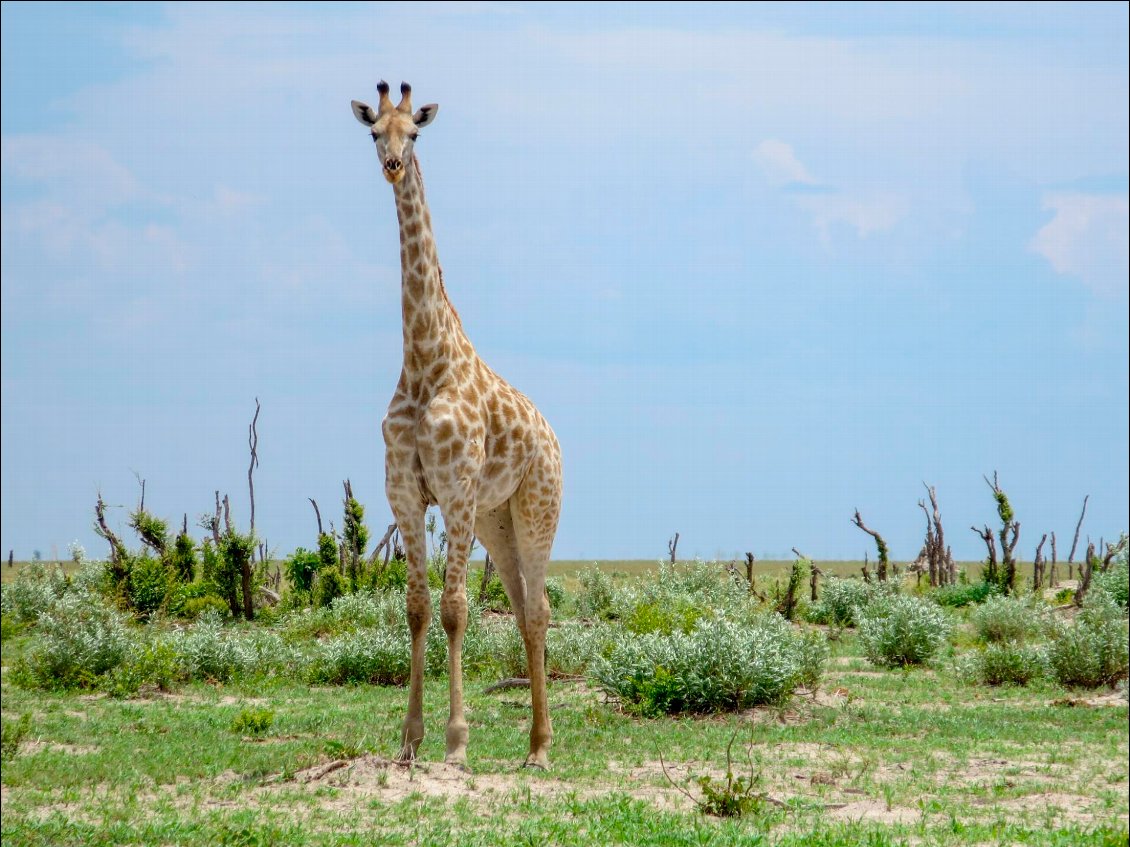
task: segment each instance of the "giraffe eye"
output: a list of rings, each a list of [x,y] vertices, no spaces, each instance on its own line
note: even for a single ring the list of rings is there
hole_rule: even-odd
[[[410,134],[410,138],[413,142],[417,140],[419,134],[414,132]]]
[[[372,133],[372,138],[375,143],[380,141],[380,135],[376,133],[374,133],[373,135]]]

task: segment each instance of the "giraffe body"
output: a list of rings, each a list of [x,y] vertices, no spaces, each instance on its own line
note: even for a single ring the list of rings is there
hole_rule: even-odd
[[[378,109],[353,101],[353,112],[371,130],[387,181],[392,182],[400,231],[404,357],[400,377],[381,428],[386,446],[386,493],[404,542],[408,563],[407,612],[412,638],[409,701],[398,758],[412,760],[424,735],[422,710],[425,636],[431,615],[424,526],[427,507],[439,505],[448,537],[447,571],[441,602],[441,621],[448,638],[450,708],[446,734],[446,762],[466,767],[467,724],[464,716],[461,653],[467,618],[466,584],[467,561],[476,535],[495,561],[525,644],[530,678],[533,716],[527,765],[546,768],[552,734],[547,702],[543,651],[550,612],[544,590],[545,572],[560,512],[562,473],[560,449],[552,429],[530,400],[490,369],[476,353],[444,288],[419,166],[413,154],[416,132],[433,120],[438,107],[429,104],[413,115],[408,84],[402,85],[402,102],[394,107],[382,81]]]

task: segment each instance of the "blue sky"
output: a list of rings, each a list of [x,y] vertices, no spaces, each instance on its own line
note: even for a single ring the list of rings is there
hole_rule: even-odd
[[[24,558],[78,541],[104,556],[90,528],[99,489],[121,527],[145,477],[149,508],[175,522],[209,511],[215,488],[231,494],[238,520],[246,522],[247,424],[260,397],[257,528],[280,553],[314,541],[313,496],[325,515],[337,515],[346,476],[377,527],[387,522],[379,424],[400,368],[399,264],[393,198],[348,101],[374,99],[377,79],[410,80],[418,103],[439,102],[441,112],[417,144],[450,295],[482,357],[535,400],[556,429],[565,451],[566,495],[556,558],[657,558],[678,530],[684,555],[784,557],[793,545],[818,558],[861,558],[870,540],[849,523],[854,508],[888,539],[896,559],[914,558],[922,541],[922,480],[937,486],[948,538],[959,559],[983,555],[970,525],[993,521],[993,503],[981,475],[997,470],[1022,522],[1020,550],[1030,558],[1041,533],[1056,530],[1064,557],[1083,496],[1091,496],[1084,533],[1112,538],[1128,526],[1128,6],[1000,4],[618,5],[2,5],[2,518],[0,547]]]

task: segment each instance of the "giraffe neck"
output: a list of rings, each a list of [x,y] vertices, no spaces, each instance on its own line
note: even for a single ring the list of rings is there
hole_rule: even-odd
[[[400,232],[402,275],[402,308],[405,375],[413,382],[422,374],[436,374],[435,365],[448,366],[461,346],[460,341],[465,338],[459,318],[448,298],[444,287],[419,165],[414,157],[407,167],[405,177],[393,187]]]

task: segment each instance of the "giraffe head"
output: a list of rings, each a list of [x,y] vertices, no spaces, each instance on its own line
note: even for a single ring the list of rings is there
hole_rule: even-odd
[[[395,185],[404,177],[406,170],[412,159],[414,143],[419,129],[429,124],[434,118],[438,110],[438,104],[427,104],[414,113],[411,106],[411,87],[405,82],[401,84],[401,99],[399,104],[394,106],[389,96],[389,85],[383,79],[377,86],[380,99],[376,110],[366,104],[355,100],[351,103],[353,112],[358,120],[370,128],[372,138],[375,143],[383,174],[388,182]]]

